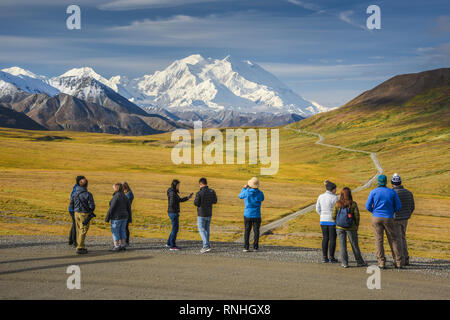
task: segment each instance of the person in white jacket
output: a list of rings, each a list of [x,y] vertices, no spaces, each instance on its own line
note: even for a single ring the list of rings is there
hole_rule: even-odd
[[[322,262],[327,263],[329,262],[334,263],[339,262],[334,258],[336,246],[336,224],[332,217],[332,212],[335,205],[338,199],[336,195],[336,184],[327,180],[324,183],[327,191],[319,196],[316,205],[316,211],[320,216],[320,223],[323,235],[322,246],[323,258]]]

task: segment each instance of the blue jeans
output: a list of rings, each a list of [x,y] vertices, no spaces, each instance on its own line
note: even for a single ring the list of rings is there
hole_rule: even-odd
[[[111,220],[111,228],[113,239],[114,241],[118,241],[122,239],[126,239],[126,231],[127,219],[122,219],[118,220]]]
[[[203,248],[209,248],[210,246],[209,239],[210,233],[210,229],[211,217],[202,217],[198,216],[198,227],[203,243]]]
[[[172,224],[172,228],[167,244],[170,248],[176,247],[176,239],[179,228],[179,214],[177,213],[170,213],[168,214]]]

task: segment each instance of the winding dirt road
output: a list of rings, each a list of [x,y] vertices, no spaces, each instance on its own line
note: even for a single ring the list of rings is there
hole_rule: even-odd
[[[370,155],[376,169],[377,169],[377,173],[373,177],[367,181],[362,185],[354,189],[353,192],[357,192],[369,188],[376,179],[378,175],[383,173],[383,169],[377,157],[376,153],[367,151],[354,149],[323,143],[324,137],[320,134],[303,130],[298,129],[294,129],[288,128],[290,130],[297,131],[305,134],[317,136],[320,139],[314,143],[327,147],[339,149],[350,152],[355,152],[362,153]],[[267,234],[267,233],[276,228],[280,227],[289,221],[297,217],[310,212],[315,209],[315,203],[313,203],[295,212],[261,227],[260,232],[261,235]],[[242,237],[238,239],[237,238],[236,242],[243,242],[243,237]]]

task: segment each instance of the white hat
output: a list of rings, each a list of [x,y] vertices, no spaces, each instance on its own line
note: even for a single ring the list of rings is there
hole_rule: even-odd
[[[248,181],[248,185],[252,188],[259,188],[260,183],[258,179],[259,178],[253,177]]]

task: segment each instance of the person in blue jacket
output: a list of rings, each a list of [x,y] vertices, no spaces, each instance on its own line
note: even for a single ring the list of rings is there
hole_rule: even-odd
[[[69,245],[71,245],[75,247],[77,246],[76,237],[76,223],[74,214],[74,210],[72,207],[70,203],[68,209],[68,210],[72,220],[72,226],[69,232]],[[79,181],[85,177],[83,176],[77,176],[76,179],[76,183],[73,187],[70,197],[70,200],[72,200],[74,193],[75,195],[76,188],[79,184]]]
[[[264,196],[263,192],[259,188],[260,184],[258,179],[253,176],[243,188],[239,194],[239,198],[245,200],[244,221],[245,225],[244,244],[244,252],[250,252],[250,245],[249,240],[252,227],[254,231],[254,236],[253,249],[258,252],[259,246],[259,231],[261,223],[261,204],[264,200]]]
[[[384,232],[392,242],[392,248],[394,260],[394,266],[397,268],[402,268],[402,258],[398,240],[399,240],[394,223],[394,213],[400,210],[401,206],[400,200],[396,192],[386,186],[387,182],[387,177],[382,174],[377,177],[378,187],[371,191],[367,200],[366,207],[367,210],[373,214],[372,223],[374,230],[374,234],[376,250],[376,254],[378,261],[378,266],[384,270],[386,261],[383,242],[384,242]]]

